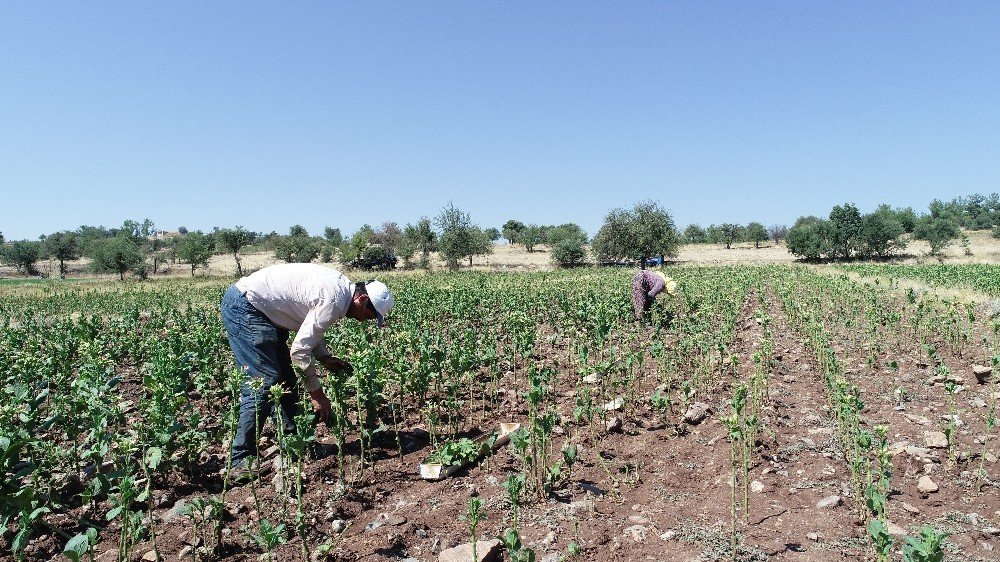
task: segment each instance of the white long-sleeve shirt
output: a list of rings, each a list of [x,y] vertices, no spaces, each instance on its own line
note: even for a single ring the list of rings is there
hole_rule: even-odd
[[[239,280],[235,285],[245,294],[249,302],[277,326],[297,333],[290,350],[293,365],[301,369],[304,373],[306,390],[312,392],[321,387],[312,358],[321,358],[331,355],[324,341],[324,333],[336,322],[345,317],[353,296],[353,283],[339,271],[320,265],[319,264],[280,264],[267,267]]]

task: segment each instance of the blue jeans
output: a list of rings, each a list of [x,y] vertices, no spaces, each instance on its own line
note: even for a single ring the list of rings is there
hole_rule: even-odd
[[[237,366],[248,374],[242,385],[238,424],[230,458],[234,467],[243,463],[247,457],[258,456],[257,437],[264,423],[274,410],[274,404],[270,395],[270,388],[275,385],[283,386],[283,393],[278,403],[281,423],[286,434],[295,431],[294,418],[300,411],[299,392],[296,376],[291,363],[290,352],[287,342],[289,331],[275,325],[249,302],[243,293],[234,285],[228,288],[222,299],[221,311],[228,338]],[[256,391],[249,383],[258,378],[260,386]]]

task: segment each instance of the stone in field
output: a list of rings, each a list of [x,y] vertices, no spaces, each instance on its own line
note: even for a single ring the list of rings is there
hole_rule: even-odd
[[[972,370],[979,384],[986,384],[990,380],[992,373],[992,368],[990,367],[979,365],[973,365]]]
[[[612,401],[607,403],[602,407],[606,411],[616,411],[622,409],[624,403],[624,399],[622,396],[618,396]]]
[[[948,447],[948,439],[945,433],[938,431],[924,431],[924,445],[929,448],[936,448],[940,449]]]
[[[634,525],[629,527],[624,530],[624,534],[631,537],[635,542],[642,542],[646,539],[647,531],[647,527],[640,525]]]
[[[438,562],[468,562],[472,559],[472,543],[467,543],[442,551],[438,557]],[[472,562],[485,562],[496,559],[500,549],[501,542],[498,540],[489,540],[487,541],[477,541],[476,546],[476,552],[477,558]]]
[[[920,478],[918,482],[918,490],[923,493],[933,493],[938,491],[939,489],[938,485],[928,476],[925,475]]]
[[[902,504],[901,502],[901,507],[906,511],[913,514],[919,514],[920,510],[910,504],[903,502]]]
[[[822,509],[828,509],[836,507],[842,505],[842,497],[835,495],[829,496],[817,502],[816,507]]]
[[[903,537],[907,534],[906,530],[901,527],[893,522],[889,521],[887,525],[887,529],[889,534],[893,537],[899,539]]]
[[[700,402],[696,402],[691,405],[685,414],[683,420],[689,424],[696,425],[703,421],[710,411],[710,407],[706,404]]]
[[[765,485],[761,482],[756,480],[751,482],[750,487],[751,492],[756,493],[761,493],[765,490]]]

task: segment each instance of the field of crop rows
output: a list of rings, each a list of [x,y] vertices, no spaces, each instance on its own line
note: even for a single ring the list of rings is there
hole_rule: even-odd
[[[679,290],[642,323],[631,318],[630,271],[584,269],[550,273],[398,275],[386,277],[398,299],[386,330],[347,320],[326,334],[332,351],[355,365],[353,377],[326,376],[323,384],[335,407],[332,422],[316,428],[307,413],[289,435],[267,424],[253,482],[239,485],[224,478],[242,374],[234,368],[218,309],[227,281],[0,285],[0,560],[470,560],[452,549],[474,542],[477,553],[505,560],[938,560],[983,561],[1000,559],[1000,472],[996,443],[1000,322],[985,306],[847,276],[842,270],[789,266],[673,267]],[[431,462],[458,469],[440,481],[422,480],[419,466]],[[948,273],[914,270],[907,277],[948,284]],[[880,265],[851,271],[864,277],[898,275]],[[334,453],[315,459],[301,453],[316,440]],[[500,423],[519,423],[519,429],[496,440]]]

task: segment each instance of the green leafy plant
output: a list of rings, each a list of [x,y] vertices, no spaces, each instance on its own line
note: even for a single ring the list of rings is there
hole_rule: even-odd
[[[907,536],[904,540],[903,556],[904,562],[943,562],[945,558],[942,543],[949,533],[944,531],[940,531],[930,526],[925,526],[921,528],[919,537],[913,537]]]

